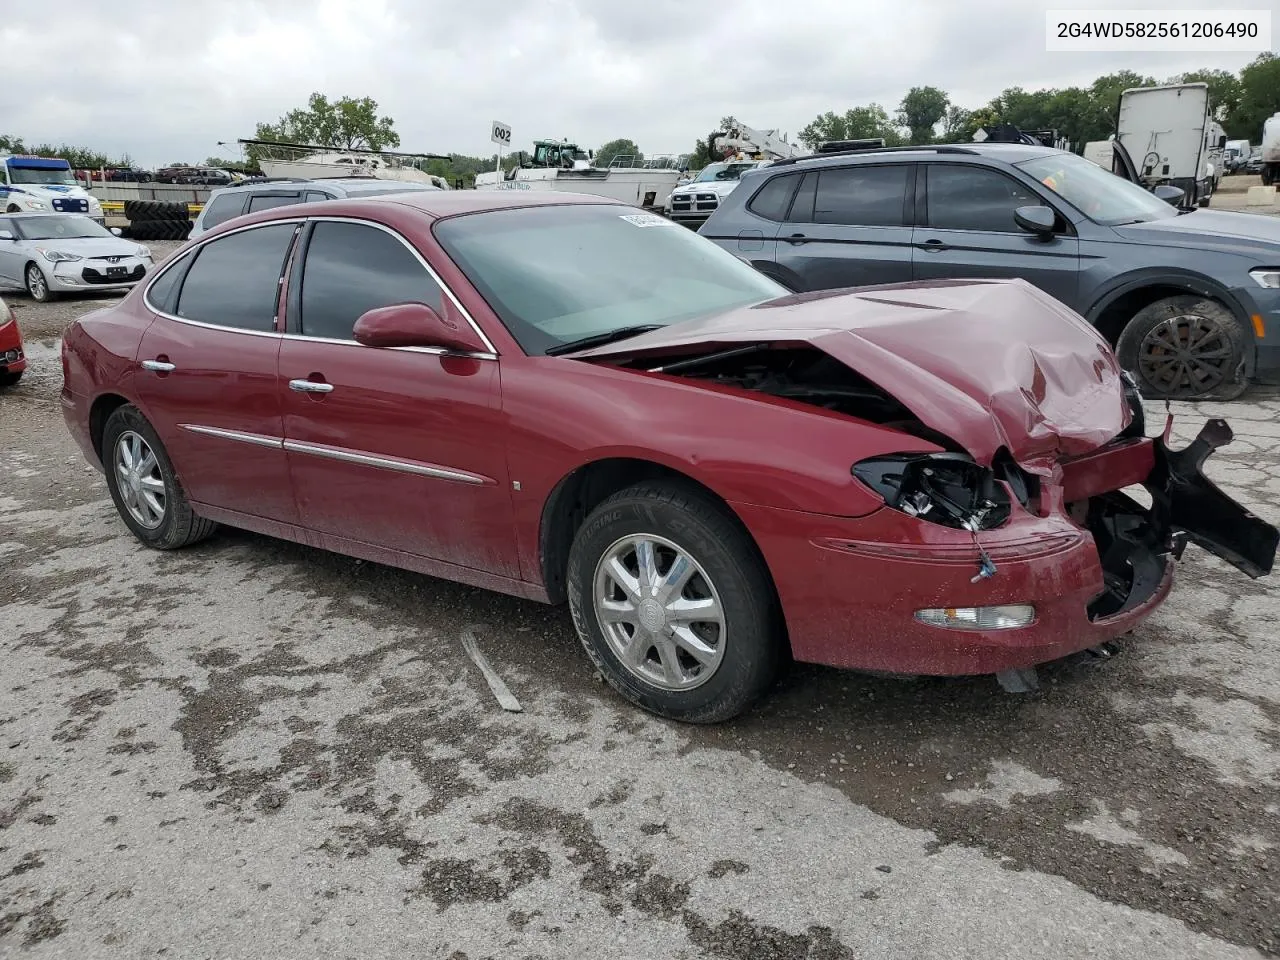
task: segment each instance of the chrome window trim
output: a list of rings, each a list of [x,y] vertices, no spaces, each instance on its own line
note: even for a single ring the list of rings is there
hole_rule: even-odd
[[[378,467],[395,471],[476,485],[492,484],[497,482],[490,478],[468,472],[412,461],[388,458],[329,446],[285,439],[282,447],[289,452],[309,454],[323,458],[369,466]]]
[[[284,442],[282,438],[247,432],[231,430],[189,423],[179,423],[179,427],[191,432],[204,435],[278,449],[284,449]]]
[[[494,345],[453,292],[416,248],[405,237],[395,230],[381,223],[349,216],[332,216],[319,215],[306,218],[311,222],[332,222],[353,223],[373,227],[391,235],[403,245],[428,273],[442,292],[454,305],[486,346],[489,354],[497,358],[498,352]]]
[[[310,221],[347,222],[370,226],[385,231],[404,245],[431,277],[443,294],[448,297],[488,348],[487,352],[451,351],[434,347],[405,347],[383,348],[407,352],[460,356],[474,359],[497,360],[499,355],[493,344],[455,295],[413,245],[398,232],[377,222],[352,217],[330,216],[319,216],[304,218],[285,218],[247,225],[212,236],[202,235],[190,249],[166,262],[161,269],[153,274],[143,291],[144,305],[156,315],[169,320],[207,329],[295,340],[339,344],[349,346],[365,346],[353,340],[318,337],[275,331],[258,331],[183,318],[158,309],[150,299],[150,288],[168,272],[207,243],[245,231],[275,225],[291,223],[297,228]]]

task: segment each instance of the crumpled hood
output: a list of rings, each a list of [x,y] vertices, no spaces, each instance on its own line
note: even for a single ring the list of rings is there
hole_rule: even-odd
[[[1131,420],[1120,367],[1105,340],[1078,314],[1022,280],[941,280],[799,294],[673,325],[612,344],[569,355],[577,359],[675,358],[757,343],[808,344],[827,353],[892,395],[928,426],[952,439],[987,466],[1003,447],[1026,469],[1045,474],[1059,457],[1080,455],[1111,441]]]

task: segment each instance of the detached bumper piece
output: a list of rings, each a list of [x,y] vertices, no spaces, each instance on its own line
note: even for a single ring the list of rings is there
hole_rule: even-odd
[[[1233,433],[1225,420],[1214,418],[1206,423],[1194,441],[1180,452],[1167,447],[1168,426],[1164,436],[1153,441],[1155,463],[1146,485],[1153,497],[1152,514],[1157,524],[1173,533],[1172,550],[1179,557],[1186,538],[1255,579],[1271,574],[1280,538],[1280,530],[1256,516],[1221,490],[1202,473],[1203,465],[1213,451],[1231,442]]]

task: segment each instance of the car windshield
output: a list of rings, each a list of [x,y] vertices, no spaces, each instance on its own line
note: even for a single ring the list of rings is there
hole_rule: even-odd
[[[78,183],[71,170],[66,168],[56,169],[38,169],[11,165],[8,169],[10,181],[16,184],[51,185],[63,184],[68,185],[74,185]]]
[[[697,177],[695,182],[704,182],[738,180],[742,174],[755,167],[755,162],[748,163],[713,163],[704,168]]]
[[[53,240],[110,237],[114,236],[108,230],[89,218],[72,215],[53,215],[45,216],[24,217],[14,220],[23,239],[32,240]]]
[[[582,204],[494,211],[442,220],[434,229],[438,241],[489,303],[528,354],[541,354],[563,344],[628,328],[666,325],[785,295],[787,290],[708,240],[664,218],[626,206]]]
[[[1138,186],[1083,158],[1063,152],[1020,162],[1017,166],[1046,185],[1095,222],[1106,225],[1117,225],[1163,219],[1179,215],[1174,207]]]

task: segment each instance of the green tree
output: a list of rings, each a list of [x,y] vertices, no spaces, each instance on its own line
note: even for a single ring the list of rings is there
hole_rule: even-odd
[[[949,105],[945,115],[942,119],[942,138],[944,142],[952,143],[970,139],[973,131],[970,126],[975,113],[957,105]],[[968,136],[963,135],[968,131]]]
[[[1096,79],[1089,87],[1091,94],[1102,111],[1107,125],[1107,135],[1114,133],[1118,122],[1120,96],[1125,89],[1157,85],[1154,78],[1142,75],[1130,70],[1123,70],[1116,73],[1104,75]]]
[[[400,138],[394,129],[394,121],[389,117],[378,117],[378,104],[370,97],[356,98],[346,97],[330,102],[324,94],[317,92],[310,96],[307,107],[293,109],[274,124],[262,123],[257,125],[256,138],[294,143],[311,143],[340,150],[363,149],[377,150],[400,146]]]
[[[1220,69],[1203,69],[1182,74],[1170,79],[1167,83],[1193,83],[1202,82],[1208,85],[1210,108],[1214,115],[1220,122],[1238,110],[1242,92],[1241,78],[1230,72]]]
[[[852,108],[839,115],[831,111],[820,115],[798,133],[799,140],[811,149],[815,149],[820,143],[833,140],[884,138],[887,145],[901,145],[903,137],[882,106],[876,102],[866,106]]]
[[[619,138],[608,142],[596,150],[594,163],[598,166],[607,167],[614,158],[620,156],[631,156],[637,159],[643,159],[643,155],[638,146],[634,141],[624,138]]]
[[[934,141],[934,127],[945,118],[950,98],[944,91],[932,86],[912,87],[902,99],[896,117],[897,125],[908,128],[910,144],[925,144]]]
[[[1228,114],[1224,127],[1232,138],[1246,138],[1255,143],[1260,141],[1265,120],[1280,110],[1280,58],[1273,53],[1267,52],[1261,54],[1240,72],[1240,99],[1235,110]]]

